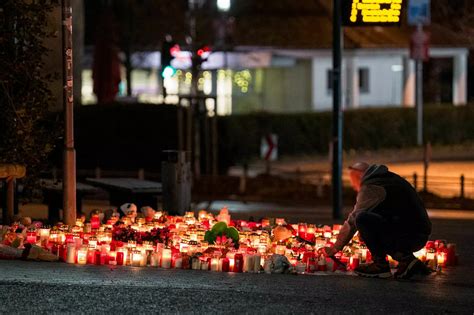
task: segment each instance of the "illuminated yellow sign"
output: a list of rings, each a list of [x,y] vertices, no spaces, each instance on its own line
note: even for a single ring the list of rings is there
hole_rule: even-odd
[[[370,25],[399,24],[401,20],[402,9],[403,5],[403,0],[351,0],[344,2],[343,13],[344,11],[344,25]]]

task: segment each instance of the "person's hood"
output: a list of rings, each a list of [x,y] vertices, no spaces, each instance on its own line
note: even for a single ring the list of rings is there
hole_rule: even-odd
[[[376,177],[382,176],[388,173],[389,172],[387,166],[374,164],[375,165],[371,165],[365,172],[362,178],[362,182],[363,182],[371,178]]]

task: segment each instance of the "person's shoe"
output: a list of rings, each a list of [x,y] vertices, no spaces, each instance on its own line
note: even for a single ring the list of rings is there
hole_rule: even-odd
[[[376,278],[388,278],[392,276],[392,274],[390,268],[388,264],[384,264],[370,263],[372,264],[365,265],[361,265],[358,267],[354,269],[354,271],[357,275],[365,277]]]
[[[410,260],[404,261],[400,261],[398,265],[397,271],[395,273],[395,277],[399,279],[410,279],[412,276],[417,275],[429,275],[432,271],[422,262],[419,259],[415,258]]]

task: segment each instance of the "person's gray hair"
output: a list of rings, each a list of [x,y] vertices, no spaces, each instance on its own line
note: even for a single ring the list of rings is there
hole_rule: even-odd
[[[368,169],[370,165],[368,163],[364,162],[357,162],[348,167],[350,170],[354,170],[359,171],[363,173]]]

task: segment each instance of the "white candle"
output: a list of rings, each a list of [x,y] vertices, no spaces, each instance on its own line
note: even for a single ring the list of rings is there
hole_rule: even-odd
[[[78,264],[83,265],[87,264],[87,258],[88,248],[83,246],[77,251],[77,260]]]
[[[151,255],[150,262],[150,266],[153,267],[158,267],[159,263],[159,257],[158,253],[152,253]]]
[[[67,248],[67,252],[66,263],[74,264],[76,259],[76,249],[74,244],[68,244]]]
[[[254,256],[250,254],[245,254],[244,257],[243,272],[253,272],[254,268]]]
[[[261,256],[260,254],[256,254],[255,256],[254,254],[254,266],[253,271],[257,273],[260,272],[261,262]]]
[[[163,249],[161,261],[161,267],[167,269],[171,267],[171,249],[167,248]]]
[[[201,260],[201,270],[209,270],[209,261],[208,263],[207,259],[205,260]]]
[[[211,271],[219,271],[219,259],[217,258],[212,258],[211,261]]]
[[[191,266],[193,270],[199,270],[201,267],[201,263],[199,258],[195,257],[193,258],[192,259],[192,266]]]
[[[140,266],[143,256],[142,258],[142,253],[139,251],[132,251],[131,264],[133,266]]]
[[[142,250],[142,259],[140,265],[141,266],[143,266],[141,267],[147,266],[148,258],[148,252],[147,254],[146,250]]]

